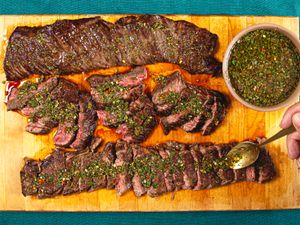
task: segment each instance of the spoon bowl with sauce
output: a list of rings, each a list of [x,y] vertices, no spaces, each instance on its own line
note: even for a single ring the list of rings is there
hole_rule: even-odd
[[[232,169],[241,169],[246,167],[254,163],[258,158],[260,153],[261,147],[265,146],[265,145],[278,139],[295,131],[297,130],[295,128],[292,124],[289,128],[283,129],[274,135],[270,138],[258,144],[253,142],[248,141],[242,142],[233,147],[228,153],[227,156],[228,161],[229,159],[229,167]]]

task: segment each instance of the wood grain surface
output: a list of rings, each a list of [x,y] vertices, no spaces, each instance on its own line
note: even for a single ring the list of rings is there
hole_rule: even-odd
[[[296,164],[287,158],[286,143],[284,138],[268,146],[268,148],[276,166],[277,178],[266,184],[260,184],[248,182],[243,182],[209,190],[193,191],[187,190],[178,192],[174,194],[169,193],[157,198],[151,198],[147,196],[136,198],[132,190],[120,197],[116,195],[114,190],[101,190],[88,193],[75,194],[70,196],[59,196],[52,199],[40,200],[34,197],[22,197],[19,173],[22,166],[24,157],[42,158],[50,152],[53,146],[52,138],[55,131],[48,135],[33,135],[25,132],[26,118],[14,112],[7,112],[5,104],[1,101],[5,98],[5,84],[0,84],[0,181],[0,210],[53,211],[180,211],[203,210],[241,210],[300,208],[300,177]],[[271,136],[279,130],[279,124],[284,110],[267,113],[254,111],[243,106],[229,94],[222,77],[212,78],[208,75],[192,76],[183,70],[184,76],[189,82],[221,91],[229,97],[231,102],[227,116],[222,124],[212,135],[203,137],[198,133],[192,135],[181,130],[173,131],[167,136],[163,135],[161,127],[159,125],[144,144],[149,145],[169,140],[174,140],[188,143],[195,142],[205,142],[209,141],[219,143],[234,141],[240,141],[258,136]],[[219,36],[219,48],[216,55],[218,59],[222,60],[226,47],[234,36],[242,29],[250,25],[263,22],[269,22],[281,25],[299,35],[299,22],[297,17],[259,17],[245,16],[241,17],[225,16],[202,16],[172,15],[167,17],[177,20],[182,19],[193,23],[200,27],[205,28]],[[0,50],[0,81],[5,80],[5,75],[3,71],[3,59],[8,37],[16,26],[24,25],[33,26],[50,24],[58,19],[88,17],[93,15],[34,15],[30,16],[0,16],[0,23],[1,43]],[[177,66],[168,64],[147,65],[148,72],[153,76],[163,73],[168,74],[175,70],[181,69]],[[109,130],[99,126],[96,133],[104,137],[106,141],[111,140],[116,140],[117,136]],[[124,15],[102,15],[103,19],[113,22]],[[81,74],[67,77],[81,84],[85,75]],[[117,70],[115,68],[108,70],[101,70],[96,72],[109,75]],[[154,85],[150,79],[149,86]]]

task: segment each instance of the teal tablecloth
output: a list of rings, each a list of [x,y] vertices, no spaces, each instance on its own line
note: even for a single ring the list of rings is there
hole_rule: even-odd
[[[78,1],[50,0],[41,1],[35,0],[0,0],[0,14],[117,14],[128,14],[132,13],[137,14],[145,13],[168,14],[220,14],[243,15],[267,15],[296,16],[300,16],[300,0],[255,0],[257,1],[243,0],[206,1],[188,0],[170,0],[166,1],[160,0],[151,1],[143,0],[131,0],[126,1],[118,0],[105,1],[79,0]],[[169,213],[47,213],[17,212],[0,212],[0,225],[21,224],[40,224],[44,225],[53,224],[73,225],[82,224],[90,225],[97,224],[126,224],[130,225],[147,224],[166,224],[179,225],[190,224],[188,225],[199,224],[233,225],[235,224],[246,225],[250,224],[283,225],[287,224],[296,225],[300,224],[300,210],[280,210],[276,211],[259,211],[237,212],[187,212],[179,213],[175,212]],[[247,201],[247,195],[244,200]]]

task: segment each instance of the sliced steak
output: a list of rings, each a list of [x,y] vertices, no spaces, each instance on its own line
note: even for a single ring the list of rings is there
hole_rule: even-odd
[[[73,127],[77,125],[76,124],[69,122],[63,122],[65,123],[60,123],[53,139],[56,146],[63,147],[68,147],[72,143],[76,136],[76,131]]]
[[[59,81],[58,85],[54,88],[53,88],[51,92],[48,91],[52,100],[63,100],[69,103],[78,103],[79,99],[79,91],[78,86],[74,83],[65,79],[59,79]],[[49,89],[49,87],[47,87],[45,88]]]
[[[107,167],[112,166],[114,165],[116,158],[116,156],[115,143],[110,143],[110,142],[106,144],[103,150],[101,155],[102,157],[102,161],[106,163]],[[107,181],[106,189],[111,189],[115,188],[116,182],[116,174],[112,172],[114,170],[109,170],[109,172],[106,177]]]
[[[221,185],[225,185],[228,184],[233,183],[235,176],[233,170],[226,168],[220,168],[217,172],[218,175],[221,180]],[[225,158],[227,154],[234,145],[217,145],[216,148],[218,152],[219,156],[219,158]]]
[[[45,134],[50,133],[53,128],[59,126],[54,138],[54,143],[60,147],[69,147],[71,146],[79,150],[85,149],[90,142],[97,124],[95,106],[89,93],[80,92],[78,85],[65,79],[55,76],[41,82],[35,83],[27,81],[15,91],[13,89],[13,95],[8,101],[9,109],[19,110],[23,115],[31,117],[25,129],[28,132],[35,134]]]
[[[106,179],[105,174],[103,172],[96,167],[101,165],[99,164],[100,158],[100,153],[97,153],[85,152],[80,154],[80,167],[81,175],[79,181],[79,187],[80,191],[89,191],[94,190],[100,188],[105,188],[106,186]]]
[[[165,148],[165,149],[168,154],[172,163],[173,160],[175,165],[174,167],[173,165],[171,169],[170,167],[170,172],[173,176],[173,182],[175,186],[175,190],[181,190],[184,184],[183,172],[184,166],[183,162],[179,154],[180,148],[182,148],[183,147],[181,143],[173,142],[167,142]]]
[[[110,112],[103,110],[97,110],[97,116],[100,123],[105,126],[111,128],[117,128],[119,123],[117,116]]]
[[[262,148],[258,159],[253,165],[241,170],[233,170],[228,167],[226,156],[228,152],[236,143],[221,144],[215,145],[211,143],[199,144],[200,143],[186,144],[171,141],[153,146],[143,146],[135,144],[131,144],[120,140],[115,143],[107,143],[102,152],[94,152],[89,146],[82,152],[73,152],[56,150],[43,160],[26,159],[25,164],[21,172],[22,191],[24,196],[31,195],[36,195],[40,198],[53,197],[59,194],[65,195],[85,191],[92,191],[99,188],[115,188],[118,195],[122,195],[132,187],[137,197],[141,196],[147,193],[150,197],[155,197],[167,192],[183,189],[199,190],[212,188],[240,181],[251,181],[262,183],[272,180],[275,175],[275,169],[270,156],[265,149]]]
[[[274,165],[269,154],[266,150],[267,149],[263,148],[260,153],[259,159],[256,161],[254,166],[256,167],[258,172],[258,176],[257,181],[260,183],[264,183],[269,181],[272,180],[275,175],[276,175]]]
[[[154,106],[148,96],[144,94],[144,85],[143,81],[147,78],[147,70],[143,67],[137,67],[124,74],[119,74],[111,76],[104,76],[96,75],[89,77],[87,81],[91,84],[91,94],[96,104],[98,118],[101,124],[110,128],[117,128],[116,133],[120,134],[122,139],[130,143],[138,143],[143,141],[150,135],[156,124]]]
[[[179,156],[184,166],[183,171],[183,177],[184,183],[182,187],[182,189],[193,189],[194,187],[197,183],[197,173],[195,169],[195,162],[192,155],[190,151],[187,147],[189,146],[185,145],[181,145],[180,148]]]
[[[169,165],[169,166],[165,168],[164,173],[164,178],[167,192],[173,192],[175,189],[176,188],[173,177],[173,173],[174,173],[173,169],[171,165]],[[166,161],[168,161],[170,156],[169,155],[166,149],[166,148],[165,144],[161,144],[157,146],[156,149],[159,153],[162,159]]]
[[[135,172],[133,176],[132,181],[133,190],[136,196],[139,197],[145,194],[147,191],[149,185],[146,184],[147,180],[147,178],[143,172],[142,174],[142,170],[137,170],[137,172]],[[136,163],[135,164],[136,167],[138,167],[141,161],[145,159],[145,158],[150,156],[150,152],[145,148],[139,145],[132,145],[133,159]]]
[[[197,182],[194,188],[194,190],[199,190],[207,188],[209,185],[209,180],[207,176],[202,172],[201,167],[202,163],[203,155],[201,152],[201,148],[205,148],[206,147],[198,144],[192,144],[190,147],[191,153],[193,157],[195,163],[194,164],[197,176]],[[203,150],[202,151],[203,153]]]
[[[129,117],[128,121],[124,124],[120,125],[116,132],[122,135],[122,139],[134,143],[138,143],[142,142],[150,135],[157,123],[155,118],[155,114],[153,104],[147,96],[142,95],[135,101],[130,103],[129,107],[129,111],[128,113]]]
[[[221,122],[225,117],[226,112],[225,107],[226,109],[227,102],[225,98],[221,93],[215,91],[214,102],[211,109],[211,113],[212,115],[206,121],[201,129],[202,136],[203,135],[209,135],[212,131],[216,129],[216,128]]]
[[[101,109],[106,106],[110,106],[112,102],[117,99],[122,99],[127,101],[131,101],[136,99],[142,94],[144,89],[144,85],[143,81],[148,78],[147,71],[145,67],[137,67],[126,73],[109,76],[99,75],[94,75],[88,78],[87,81],[91,87],[91,94],[99,109]]]
[[[27,132],[35,134],[46,134],[50,133],[53,128],[57,126],[57,122],[56,122],[51,119],[47,117],[43,117],[45,118],[40,118],[36,120],[38,121],[29,122],[25,128]]]
[[[164,171],[163,165],[161,161],[161,158],[158,152],[154,149],[150,148],[149,150],[151,151],[151,159],[150,163],[154,164],[155,166],[156,167],[152,167],[153,173],[151,181],[151,185],[147,192],[147,194],[151,197],[156,197],[161,195],[167,192],[167,188],[165,182],[164,175]]]
[[[80,110],[78,118],[78,131],[75,140],[71,145],[71,147],[80,150],[85,149],[90,143],[97,125],[97,121],[96,112],[94,108],[94,105],[92,101],[91,96],[84,92],[81,96],[79,104],[80,106]]]
[[[176,72],[166,78],[165,82],[157,84],[152,92],[152,102],[154,103],[158,113],[163,114],[163,115],[169,113],[179,101],[180,95],[180,93],[188,86],[182,78],[179,72]],[[166,102],[164,96],[168,95],[169,93],[172,97],[169,102]]]
[[[21,178],[22,190],[22,194],[25,196],[32,195],[36,195],[38,192],[38,186],[39,182],[38,176],[40,172],[40,162],[38,161],[33,160],[29,159],[25,159],[25,164],[20,173]]]
[[[63,152],[59,150],[55,150],[53,154],[49,155],[46,159],[41,162],[40,168],[41,172],[39,173],[38,180],[39,184],[38,193],[38,198],[41,198],[52,197],[61,193],[63,189],[64,181],[62,178],[64,177],[63,174],[64,173],[66,168],[65,165],[65,157],[64,152]]]
[[[115,187],[117,195],[121,195],[128,191],[132,186],[132,181],[131,183],[132,178],[131,175],[125,172],[122,172],[122,170],[125,170],[129,165],[132,161],[132,151],[131,146],[127,143],[123,141],[118,141],[115,146],[116,154],[115,167],[122,168],[120,172],[116,175],[116,185]]]
[[[80,183],[81,169],[81,155],[76,152],[67,152],[65,153],[66,157],[66,169],[71,175],[72,176],[68,176],[67,175],[68,179],[66,179],[65,184],[63,190],[63,195],[67,195],[80,192],[81,191],[79,187]]]
[[[207,135],[214,131],[219,124],[223,121],[226,113],[227,102],[225,96],[218,92],[194,85],[188,84],[183,80],[179,72],[175,72],[166,78],[164,82],[157,84],[152,93],[152,100],[159,114],[163,116],[161,119],[161,123],[164,133],[167,135],[170,131],[180,127],[188,132],[195,132],[200,131],[203,135]]]

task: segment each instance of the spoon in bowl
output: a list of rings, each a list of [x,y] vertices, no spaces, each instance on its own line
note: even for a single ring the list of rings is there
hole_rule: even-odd
[[[292,124],[289,128],[283,129],[265,141],[259,144],[248,141],[242,142],[233,147],[228,153],[227,156],[230,162],[229,167],[232,169],[241,169],[246,167],[252,164],[257,160],[262,146],[263,146],[295,131],[297,130],[295,128]]]

